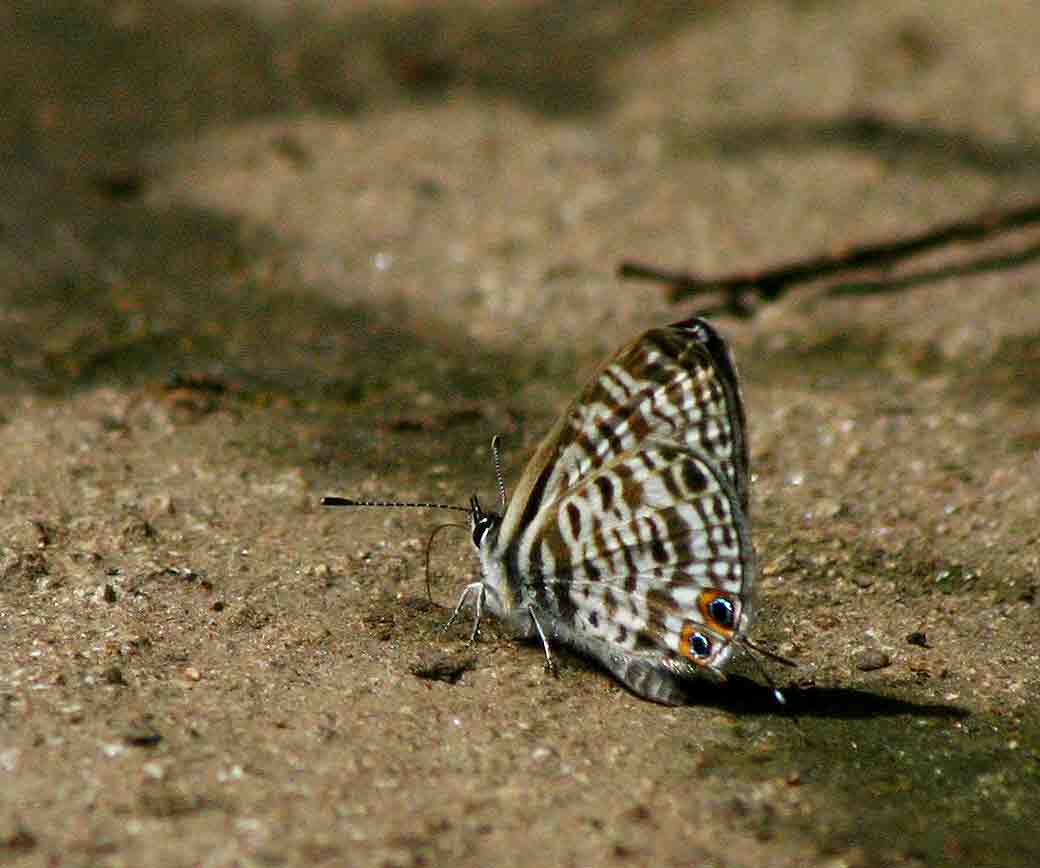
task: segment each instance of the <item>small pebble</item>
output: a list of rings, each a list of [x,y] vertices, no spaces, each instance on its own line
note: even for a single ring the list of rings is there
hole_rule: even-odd
[[[36,848],[38,841],[31,829],[14,816],[6,818],[0,826],[0,849],[4,850],[11,854],[26,853]]]
[[[869,650],[860,653],[854,659],[854,663],[857,669],[864,671],[871,671],[881,669],[891,665],[891,659],[887,653],[879,650]]]
[[[915,631],[907,635],[906,639],[907,643],[924,648],[928,648],[928,642],[926,634],[922,631]]]
[[[128,729],[123,735],[123,741],[127,746],[142,747],[152,747],[159,744],[162,740],[162,735],[156,730],[148,724],[141,724]]]

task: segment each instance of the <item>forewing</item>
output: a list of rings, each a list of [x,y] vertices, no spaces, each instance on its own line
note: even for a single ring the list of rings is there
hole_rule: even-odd
[[[622,454],[638,452],[642,443],[653,441],[686,449],[700,456],[722,474],[737,499],[744,517],[748,511],[748,457],[744,429],[744,413],[734,367],[724,341],[706,321],[696,318],[646,332],[609,359],[575,399],[537,449],[514,492],[503,521],[500,539],[509,543],[521,529],[537,521],[540,511],[550,510],[560,496]]]

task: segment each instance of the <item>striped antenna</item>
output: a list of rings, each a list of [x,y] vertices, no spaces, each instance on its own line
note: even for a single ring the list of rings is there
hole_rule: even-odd
[[[367,501],[356,500],[337,496],[323,496],[320,502],[322,506],[347,507],[421,508],[428,508],[452,510],[472,513],[471,508],[428,502]],[[449,523],[436,527],[428,540],[425,552],[425,565],[426,587],[428,597],[432,603],[432,595],[430,579],[430,550],[434,538],[440,530],[449,527],[457,527],[466,529],[466,525],[461,525]]]
[[[500,495],[501,505],[504,513],[507,503],[506,490],[503,475],[501,470],[500,443],[500,436],[496,434],[491,441],[491,447],[493,458],[496,477]]]
[[[374,507],[397,508],[429,508],[461,511],[469,513],[471,508],[453,505],[427,502],[408,502],[355,500],[337,496],[323,496],[320,502],[322,506],[349,507]]]

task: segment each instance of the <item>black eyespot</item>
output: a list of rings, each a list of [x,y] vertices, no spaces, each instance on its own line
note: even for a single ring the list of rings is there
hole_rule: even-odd
[[[711,643],[703,634],[695,633],[691,639],[690,647],[694,654],[699,657],[709,657],[711,650]]]
[[[734,628],[734,618],[735,610],[731,601],[722,597],[713,600],[709,607],[709,612],[712,618],[720,625],[728,629]]]

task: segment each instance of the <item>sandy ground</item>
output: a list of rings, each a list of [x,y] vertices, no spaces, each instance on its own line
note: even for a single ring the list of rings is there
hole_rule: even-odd
[[[472,491],[495,498],[488,438],[504,435],[507,483],[595,362],[644,328],[690,315],[697,304],[669,305],[662,288],[614,277],[622,258],[716,275],[843,248],[1035,198],[1040,176],[1040,16],[1031,2],[867,2],[682,3],[88,3],[0,11],[6,171],[0,188],[0,861],[16,865],[740,866],[1035,865],[1039,780],[1040,233],[1026,230],[983,246],[957,245],[904,267],[804,286],[743,319],[718,315],[743,373],[755,473],[751,509],[762,572],[755,639],[800,664],[769,669],[790,698],[780,710],[746,661],[689,707],[663,708],[636,699],[583,660],[563,654],[558,678],[543,672],[541,652],[488,626],[472,648],[464,626],[437,632],[476,565],[465,533],[445,530],[433,545],[431,601],[424,580],[425,542],[442,513],[321,510],[325,492],[465,503]]]

